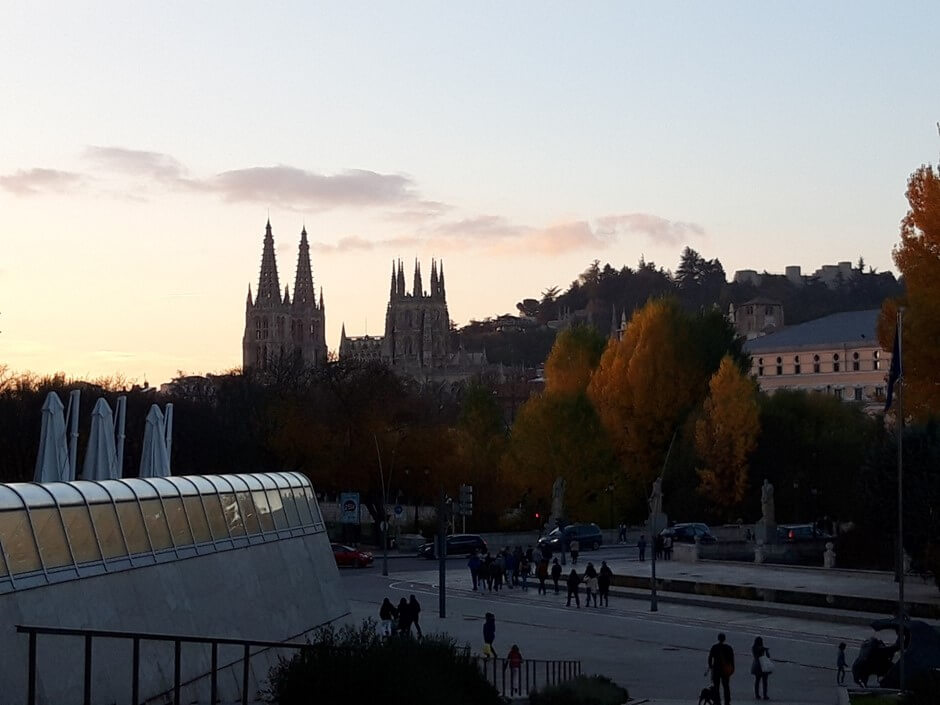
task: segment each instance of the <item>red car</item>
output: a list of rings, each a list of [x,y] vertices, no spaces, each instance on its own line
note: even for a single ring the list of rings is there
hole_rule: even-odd
[[[331,544],[337,566],[342,567],[367,567],[373,564],[373,557],[372,553],[360,551],[352,547],[340,544]]]

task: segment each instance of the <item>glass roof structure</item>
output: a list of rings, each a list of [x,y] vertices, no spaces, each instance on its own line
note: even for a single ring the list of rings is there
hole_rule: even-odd
[[[297,472],[226,475],[205,475],[46,483],[0,483],[0,593],[108,573],[325,531],[323,519],[309,480]]]

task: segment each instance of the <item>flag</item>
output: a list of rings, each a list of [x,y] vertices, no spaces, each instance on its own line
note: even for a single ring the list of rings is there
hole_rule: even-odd
[[[894,387],[902,375],[901,357],[900,350],[900,337],[901,331],[899,326],[896,330],[894,339],[892,357],[887,386],[885,413],[889,410],[892,404]]]

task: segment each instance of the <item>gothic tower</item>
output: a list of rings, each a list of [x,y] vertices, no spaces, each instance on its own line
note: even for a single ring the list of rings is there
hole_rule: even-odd
[[[268,219],[265,230],[261,267],[257,292],[253,301],[250,286],[246,303],[246,316],[243,340],[243,368],[265,369],[274,359],[299,358],[306,366],[318,366],[326,363],[327,353],[325,339],[325,313],[321,288],[319,306],[315,298],[306,229],[302,229],[292,302],[288,286],[281,295],[271,223]]]
[[[386,317],[384,342],[382,356],[394,368],[402,368],[407,371],[442,367],[448,362],[450,323],[443,277],[443,265],[431,260],[430,291],[424,291],[420,262],[415,261],[412,292],[406,293],[404,270],[400,259],[397,263],[393,262],[389,300]]]

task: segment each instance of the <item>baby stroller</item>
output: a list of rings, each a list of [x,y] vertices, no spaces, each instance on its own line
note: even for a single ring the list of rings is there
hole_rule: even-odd
[[[705,674],[706,681],[701,690],[698,701],[698,705],[720,705],[720,698],[718,690],[711,678],[711,673],[710,669],[706,669]]]

